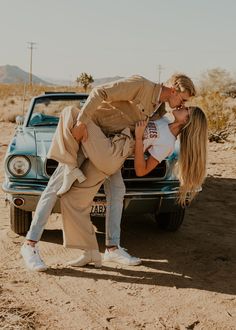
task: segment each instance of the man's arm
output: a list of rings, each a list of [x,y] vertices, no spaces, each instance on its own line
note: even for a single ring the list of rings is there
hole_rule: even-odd
[[[102,103],[103,101],[107,102],[120,101],[132,101],[136,96],[140,90],[143,86],[145,78],[138,76],[133,76],[126,79],[119,80],[115,82],[98,87],[94,88],[91,92],[88,98],[82,108],[79,114],[77,119],[77,123],[72,131],[72,134],[77,141],[82,141],[80,140],[87,137],[86,124],[91,120],[92,116],[97,109]]]
[[[94,113],[97,109],[102,103],[103,101],[107,102],[120,101],[132,101],[136,96],[142,87],[144,82],[145,78],[138,76],[132,76],[132,77],[116,81],[109,84],[104,85],[94,88],[91,92],[88,98],[82,108],[78,116],[78,120],[86,124],[91,118]]]

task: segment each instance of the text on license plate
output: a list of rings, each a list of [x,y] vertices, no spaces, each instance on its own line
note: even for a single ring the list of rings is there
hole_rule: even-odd
[[[96,200],[98,201],[93,201],[93,203],[91,209],[91,216],[105,216],[106,210],[106,201],[100,200]]]

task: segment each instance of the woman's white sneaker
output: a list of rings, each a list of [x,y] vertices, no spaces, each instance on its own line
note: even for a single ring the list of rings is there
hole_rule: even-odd
[[[141,260],[140,258],[134,257],[128,254],[124,249],[119,246],[118,247],[118,248],[114,250],[110,250],[106,249],[105,251],[103,260],[109,262],[113,262],[121,264],[133,266],[138,265],[140,265],[142,261]]]
[[[34,271],[38,271],[38,272],[47,270],[47,266],[46,265],[43,261],[40,256],[39,251],[37,244],[34,246],[24,243],[22,246],[20,251],[23,258],[26,266],[29,270]]]

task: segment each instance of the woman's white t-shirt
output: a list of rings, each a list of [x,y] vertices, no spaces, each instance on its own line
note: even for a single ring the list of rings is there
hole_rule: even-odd
[[[144,144],[144,152],[147,151],[151,154],[150,155],[160,162],[168,156],[173,153],[175,146],[176,138],[171,132],[169,128],[170,120],[165,116],[155,121],[149,121],[144,133],[143,146]]]

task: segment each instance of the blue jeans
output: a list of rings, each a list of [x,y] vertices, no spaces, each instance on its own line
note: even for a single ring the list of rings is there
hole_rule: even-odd
[[[120,245],[120,228],[123,206],[123,202],[125,191],[125,185],[120,170],[105,180],[104,184],[104,188],[106,196],[107,201],[106,216],[106,246],[116,245]]]
[[[106,223],[106,245],[120,245],[120,227],[123,205],[123,200],[125,191],[125,187],[122,176],[120,170],[107,179],[104,183],[104,187],[106,195],[107,200]],[[53,174],[50,179],[47,186],[43,192],[37,205],[31,225],[29,230],[26,236],[26,239],[35,241],[39,241],[41,237],[49,217],[55,204],[57,200],[57,192],[60,188],[62,184],[63,180],[63,166],[58,166]]]
[[[51,177],[49,181],[47,186],[41,195],[40,199],[37,205],[31,225],[29,230],[26,236],[26,239],[35,241],[39,241],[41,237],[49,217],[57,200],[57,191],[61,188],[63,181],[63,173],[64,167],[59,165]]]

